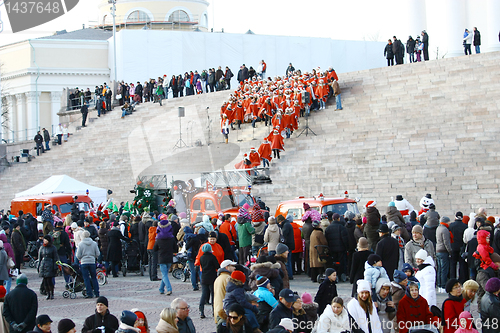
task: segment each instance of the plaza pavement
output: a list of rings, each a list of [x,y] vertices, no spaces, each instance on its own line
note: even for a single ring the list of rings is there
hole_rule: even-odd
[[[118,278],[108,278],[108,283],[100,288],[100,295],[108,297],[110,312],[118,318],[122,310],[130,310],[136,308],[144,312],[150,325],[151,332],[156,332],[155,328],[159,321],[159,315],[163,308],[170,306],[170,302],[177,297],[185,298],[191,308],[190,315],[198,332],[216,332],[216,326],[212,316],[211,306],[205,305],[205,311],[206,319],[200,319],[198,307],[201,291],[193,291],[189,281],[182,282],[173,278],[170,273],[169,278],[173,288],[173,293],[169,296],[160,294],[158,289],[160,281],[155,282],[149,281],[149,277],[129,272],[125,278],[121,274]],[[38,294],[38,315],[47,313],[54,322],[52,326],[52,332],[57,332],[57,322],[64,318],[71,318],[76,324],[77,332],[81,332],[85,318],[94,313],[96,299],[84,299],[81,293],[77,293],[77,299],[62,298],[64,282],[63,277],[56,277],[55,300],[46,300],[44,296],[39,294],[39,288],[41,281],[35,269],[26,268],[22,271],[27,275],[29,280],[28,286]],[[314,297],[320,284],[311,282],[307,275],[297,275],[290,283],[292,290],[299,293],[310,292]],[[337,284],[338,293],[344,300],[346,304],[350,298],[352,285],[348,282]],[[445,294],[437,294],[438,306],[445,298]],[[14,280],[12,288],[16,285]]]

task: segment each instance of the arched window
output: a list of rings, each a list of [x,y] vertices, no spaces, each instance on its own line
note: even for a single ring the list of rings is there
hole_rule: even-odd
[[[150,22],[150,19],[147,13],[144,12],[139,10],[137,10],[132,12],[131,12],[127,18],[126,22],[128,23],[145,22]]]
[[[185,11],[181,10],[176,10],[169,16],[168,21],[177,23],[180,22],[188,22],[190,21],[189,16]]]
[[[112,24],[112,15],[104,15],[103,19],[102,20],[102,24],[104,25],[108,25]]]
[[[201,18],[201,20],[200,25],[204,27],[208,27],[208,17],[206,13],[204,13]]]

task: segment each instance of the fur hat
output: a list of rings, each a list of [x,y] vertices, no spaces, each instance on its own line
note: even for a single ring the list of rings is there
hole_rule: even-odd
[[[500,279],[498,278],[490,278],[487,282],[484,289],[486,289],[484,290],[491,293],[498,292],[496,291],[500,290]]]
[[[415,255],[415,259],[420,259],[425,261],[427,259],[428,255],[427,251],[423,249],[420,249]]]
[[[287,251],[289,250],[288,246],[282,243],[279,243],[276,248],[276,254],[278,255],[282,254]]]
[[[271,225],[276,224],[276,220],[275,217],[271,216],[268,218],[268,224]]]
[[[232,272],[231,277],[232,278],[239,281],[243,283],[245,283],[246,279],[246,275],[241,271],[236,270]]]
[[[382,259],[379,255],[375,254],[370,254],[368,257],[367,261],[369,265],[373,265],[378,262],[382,260]]]
[[[366,291],[371,292],[371,287],[369,282],[363,279],[361,279],[357,281],[357,292],[358,294],[361,292]]]

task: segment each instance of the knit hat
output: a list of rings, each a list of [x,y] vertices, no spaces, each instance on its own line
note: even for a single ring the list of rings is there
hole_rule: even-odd
[[[70,319],[69,319],[66,318],[59,321],[57,329],[58,329],[58,333],[66,333],[68,332],[76,326],[74,322]]]
[[[171,214],[170,221],[174,221],[178,219],[178,216],[174,214],[172,216]]]
[[[241,271],[236,270],[231,274],[231,278],[232,278],[239,281],[243,283],[245,283],[246,279],[246,275]]]
[[[332,268],[327,268],[325,272],[325,276],[328,278],[329,276],[335,272],[336,272],[336,270]]]
[[[264,222],[265,220],[264,215],[258,204],[255,204],[251,213],[252,222]]]
[[[250,205],[247,203],[246,202],[243,206],[244,209],[246,210],[250,209]]]
[[[413,273],[413,267],[408,263],[404,263],[402,269],[403,272],[410,271]]]
[[[206,243],[202,246],[202,252],[206,253],[207,252],[212,252],[212,248],[210,244]]]
[[[370,200],[372,201],[368,201],[366,205],[367,209],[369,207],[373,207],[376,206],[376,201]]]
[[[369,246],[369,244],[366,238],[364,237],[360,237],[358,241],[358,248],[367,249]]]
[[[180,212],[179,215],[179,219],[185,219],[187,216],[188,215],[184,212]]]
[[[436,208],[434,203],[432,203],[429,205],[429,209],[435,209]]]
[[[310,293],[306,292],[302,294],[301,298],[303,303],[306,304],[312,304],[313,300],[312,295]]]
[[[487,221],[494,225],[495,223],[495,217],[493,216],[489,216],[487,219]]]
[[[47,314],[43,314],[36,317],[36,323],[37,327],[38,325],[42,326],[50,322],[51,323],[53,322]]]
[[[457,218],[455,219],[459,219],[462,220],[463,218],[463,213],[459,211],[458,211],[455,216]]]
[[[414,211],[413,210],[410,214],[410,218],[413,220],[415,220],[417,216],[417,213]]]
[[[493,277],[495,278],[490,278],[487,282],[484,289],[486,289],[484,290],[491,293],[498,292],[496,291],[500,290],[500,279]]]
[[[18,276],[16,280],[16,284],[23,284],[27,285],[28,284],[28,280],[27,276],[23,273],[22,274]]]
[[[275,217],[272,216],[268,218],[268,224],[271,225],[276,224],[276,220]]]
[[[463,285],[463,289],[464,291],[468,290],[472,290],[477,291],[479,289],[479,285],[476,281],[472,280],[467,280]]]
[[[303,205],[303,209],[305,210],[310,209],[310,205],[308,203],[304,202]]]
[[[137,315],[131,311],[125,310],[121,312],[120,320],[121,322],[129,326],[131,326],[133,327],[137,319]]]
[[[470,332],[473,332],[472,327],[473,329],[473,318],[469,311],[463,311],[459,316],[459,327],[468,330],[470,330]],[[462,319],[463,319],[467,322],[463,324],[462,324]],[[457,331],[461,331],[459,328]]]
[[[279,326],[283,327],[285,330],[293,332],[294,328],[294,324],[292,320],[293,319],[287,318],[282,318],[280,321]]]
[[[412,229],[412,233],[418,233],[423,234],[423,230],[422,226],[421,226],[417,224],[418,225],[415,225]]]
[[[2,285],[0,285],[0,298],[4,298],[6,294],[6,290],[4,286]]]
[[[106,297],[102,296],[101,296],[97,298],[96,303],[97,304],[101,303],[102,304],[106,306],[107,308],[108,306],[108,301]]]
[[[282,243],[279,243],[276,248],[276,254],[280,255],[289,250],[288,246]]]
[[[444,223],[448,223],[450,222],[450,218],[446,216],[442,216],[444,217],[441,217],[440,222]]]
[[[208,237],[213,238],[217,238],[217,233],[215,231],[211,231],[208,236]]]
[[[405,273],[399,270],[394,270],[393,278],[396,283],[399,283],[407,279],[407,277]]]
[[[243,207],[242,206],[239,210],[238,214],[238,218],[241,218],[239,217],[249,220],[251,220],[251,217],[248,211],[248,210]],[[248,206],[247,203],[246,205]]]
[[[420,249],[415,255],[415,259],[420,259],[425,261],[427,259],[428,255],[427,251],[423,249]]]
[[[257,279],[257,287],[266,287],[269,282],[269,279],[267,277],[263,276],[258,276]]]
[[[168,220],[168,216],[165,214],[160,214],[158,217],[159,220]]]
[[[76,222],[72,222],[71,224],[71,228],[73,229],[77,229],[78,228],[78,224]]]
[[[377,232],[382,233],[389,233],[390,231],[388,226],[386,225],[388,224],[381,224],[377,231]]]
[[[372,266],[373,265],[378,262],[382,260],[380,256],[376,254],[370,254],[367,260],[368,264]]]
[[[313,221],[311,224],[313,228],[318,228],[320,225],[320,221]]]
[[[455,284],[459,283],[459,280],[455,278],[451,278],[446,282],[445,289],[447,293],[450,293],[455,285]]]
[[[388,207],[395,207],[395,204],[392,200],[390,203],[389,201]]]
[[[357,292],[358,294],[364,291],[372,292],[371,291],[371,287],[369,282],[363,279],[361,279],[357,281]]]

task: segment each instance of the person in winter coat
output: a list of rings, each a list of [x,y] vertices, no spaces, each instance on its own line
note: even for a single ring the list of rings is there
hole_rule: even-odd
[[[405,253],[404,257],[405,263],[409,263],[413,267],[417,267],[416,257],[415,256],[418,251],[422,249],[426,251],[428,255],[432,257],[434,263],[436,259],[435,256],[435,248],[432,242],[423,236],[423,228],[419,225],[415,225],[412,229],[412,235],[413,239],[408,242],[405,246]]]
[[[158,259],[158,253],[153,250],[156,239],[157,233],[158,221],[154,221],[148,230],[148,241],[147,245],[148,259],[148,266],[150,281],[159,281],[157,273]],[[193,270],[192,272],[194,272],[194,268]]]
[[[84,280],[86,288],[87,294],[84,298],[93,298],[94,296],[99,297],[99,285],[97,281],[96,274],[96,261],[100,254],[97,243],[90,238],[90,234],[87,230],[83,234],[84,238],[79,247],[76,255],[81,265],[81,270]]]
[[[429,210],[425,213],[425,221],[426,221],[423,227],[423,235],[433,243],[434,247],[436,247],[436,234],[437,228],[439,225],[440,216],[438,212],[436,212],[436,208],[434,204],[432,202],[429,206]]]
[[[462,257],[462,253],[465,249],[465,245],[463,241],[463,235],[466,229],[467,229],[467,225],[463,221],[463,216],[462,212],[457,212],[455,216],[455,221],[449,225],[449,229],[453,237],[453,242],[451,245],[452,249],[452,253],[450,263],[450,278],[457,278],[457,264],[459,267],[459,273],[458,278],[461,283],[465,282],[468,276],[467,264]]]
[[[391,282],[391,294],[396,310],[397,310],[400,301],[404,296],[405,294],[408,281],[406,274],[404,272],[396,270],[393,275],[394,281]],[[395,321],[394,325],[398,324]]]
[[[409,37],[406,44],[406,51],[408,54],[409,58],[409,62],[411,63],[415,62],[414,56],[416,41],[411,37],[413,36],[409,36]]]
[[[214,290],[213,307],[213,311],[216,325],[222,317],[223,318],[222,314],[223,312],[223,301],[225,297],[227,284],[231,274],[235,270],[235,266],[237,263],[230,260],[225,260],[220,264],[220,268],[217,272],[217,278],[215,279],[213,288]]]
[[[283,243],[279,243],[276,249],[276,253],[274,257],[273,257],[276,261],[276,262],[280,264],[280,275],[282,278],[283,284],[283,288],[289,288],[290,285],[289,278],[286,265],[288,256],[289,255],[289,251],[288,247],[284,244]]]
[[[252,240],[252,235],[255,234],[255,229],[251,223],[251,217],[247,209],[250,208],[248,204],[245,204],[239,211],[237,219],[237,223],[236,227],[238,235],[239,243],[239,249],[238,254],[239,258],[238,263],[243,265],[249,260],[251,248]]]
[[[281,230],[277,224],[276,225],[276,221],[275,217],[271,216],[268,220],[268,226],[264,234],[264,242],[268,243],[268,254],[274,256],[272,255],[276,254],[276,247],[280,242],[281,234],[282,236]]]
[[[464,51],[465,55],[471,55],[471,45],[473,41],[473,33],[471,32],[467,29],[465,29],[465,31],[463,35],[463,41]]]
[[[379,318],[382,324],[382,329],[384,333],[390,333],[391,329],[390,322],[392,322],[396,314],[395,309],[395,305],[392,300],[391,289],[391,281],[383,278],[378,280],[377,279],[375,301],[378,306],[377,311]]]
[[[361,237],[358,241],[357,250],[358,251],[354,252],[350,274],[350,280],[351,284],[353,284],[351,296],[354,297],[356,293],[357,285],[357,281],[364,278],[364,267],[365,263],[368,259],[368,258],[373,252],[369,250],[369,245],[367,240],[365,237]]]
[[[336,285],[337,281],[337,272],[332,268],[327,268],[325,272],[326,277],[320,285],[317,292],[314,300],[318,305],[318,309],[317,314],[321,315],[326,307],[330,305],[333,299],[338,296],[337,291]]]
[[[392,40],[390,39],[388,39],[388,44],[385,46],[384,51],[384,56],[386,57],[387,61],[387,66],[393,66],[394,64],[394,54],[392,48]]]
[[[20,274],[16,279],[17,286],[5,297],[2,314],[4,319],[9,323],[9,331],[14,332],[25,333],[29,331],[32,331],[35,326],[36,315],[38,308],[38,302],[36,293],[27,287],[28,281],[26,275]]]
[[[259,298],[258,305],[258,310],[257,319],[260,325],[261,331],[266,332],[268,329],[270,313],[278,305],[278,301],[276,299],[274,295],[274,290],[268,278],[264,276],[259,276],[256,283],[258,288],[253,294]]]
[[[217,333],[249,333],[253,331],[252,327],[247,319],[245,309],[239,304],[232,304],[228,309],[227,320],[220,322],[217,326]]]
[[[302,304],[302,308],[305,312],[307,319],[307,323],[312,323],[313,326],[316,321],[317,321],[318,317],[318,307],[319,307],[318,303],[314,302],[311,294],[307,292],[306,292],[301,295]]]
[[[269,279],[270,283],[277,294],[283,289],[283,281],[280,275],[280,271],[281,265],[277,263],[273,256],[264,257],[262,256],[256,260],[258,261],[250,267],[251,272],[248,278],[249,281],[248,285],[253,291],[257,290],[257,276],[265,277]]]
[[[437,269],[437,284],[439,292],[443,293],[448,277],[449,271],[449,258],[452,253],[451,243],[452,241],[451,234],[448,228],[448,224],[450,221],[449,217],[443,216],[441,219],[440,224],[436,230],[436,247]]]
[[[101,222],[100,224],[100,228],[98,232],[99,242],[99,248],[101,255],[100,261],[102,262],[106,262],[107,264],[107,251],[109,243],[108,237],[108,233],[109,231],[105,222]]]
[[[396,224],[402,228],[401,235],[405,242],[407,242],[410,240],[410,236],[407,229],[406,228],[406,222],[403,217],[400,211],[396,208],[395,204],[392,200],[388,206],[386,210],[386,217],[388,222],[392,221]]]
[[[346,255],[349,244],[348,235],[347,230],[344,225],[340,220],[340,216],[338,213],[334,213],[332,217],[332,223],[326,228],[325,233],[325,237],[328,244],[329,254],[334,262],[339,262],[340,264],[338,267],[338,275],[340,276],[347,273],[345,270],[346,268]]]
[[[140,329],[139,328],[135,328],[134,326],[138,318],[136,314],[131,311],[125,310],[121,313],[120,319],[120,323],[118,329],[115,333],[141,333]]]
[[[309,322],[306,314],[304,309],[302,307],[303,303],[301,298],[299,296],[294,303],[292,305],[293,320],[296,322],[297,326],[294,330],[294,333],[311,333],[311,331],[314,325],[315,321],[311,323]]]
[[[351,323],[349,319],[349,315],[347,311],[344,307],[343,299],[339,297],[335,297],[332,301],[330,306],[326,307],[324,312],[320,316],[317,326],[317,333],[340,333],[344,332],[351,331]]]
[[[174,309],[167,307],[168,308],[164,308],[160,314],[160,320],[156,328],[156,332],[159,333],[179,333],[179,330],[177,324],[177,320],[176,313],[175,309]]]
[[[495,271],[498,271],[500,264],[499,256],[490,245],[490,233],[485,230],[479,230],[477,233],[477,240],[478,244],[477,249],[473,255],[475,258],[480,260],[480,268],[486,271],[490,277],[495,276]]]
[[[313,230],[312,224],[312,220],[310,218],[305,221],[303,221],[302,229],[301,234],[302,232],[302,237],[304,240],[304,266],[307,274],[310,276],[310,259],[309,261],[310,253],[310,236]]]
[[[302,266],[303,244],[302,236],[301,235],[301,231],[302,227],[297,223],[293,222],[291,222],[291,224],[293,228],[294,236],[295,248],[292,252],[292,270],[293,274],[297,274],[298,275],[302,274],[303,270]]]
[[[117,220],[115,221],[112,228],[108,233],[108,241],[109,239],[107,257],[109,264],[107,271],[107,276],[109,276],[112,270],[113,277],[118,277],[118,265],[122,258],[122,247],[121,240],[128,241],[130,240],[124,236],[120,231]]]
[[[425,298],[421,297],[419,294],[418,284],[412,281],[407,288],[405,295],[398,304],[397,317],[399,333],[407,333],[410,327],[429,324],[433,321],[433,314],[429,311],[429,306]]]
[[[14,228],[12,229],[11,244],[13,248],[14,252],[15,258],[14,260],[16,265],[15,268],[18,269],[20,275],[21,273],[21,265],[23,262],[23,258],[26,251],[26,243],[24,238],[21,232],[21,227],[18,223],[14,223]]]
[[[256,316],[258,312],[258,308],[247,301],[245,294],[244,285],[246,278],[245,274],[242,271],[234,270],[227,284],[225,297],[223,301],[223,307],[226,314],[229,314],[229,309],[232,304],[238,304],[242,306],[245,310],[245,314],[249,322],[252,327],[252,331],[260,326],[259,325]]]
[[[208,235],[208,241],[200,246],[195,261],[194,265],[196,266],[200,266],[200,259],[203,254],[202,247],[204,244],[208,244],[212,247],[212,252],[215,256],[220,264],[224,261],[224,252],[222,248],[217,242],[217,233],[214,231]],[[201,236],[200,234],[197,235]]]
[[[482,298],[480,302],[480,312],[482,324],[482,333],[494,333],[498,332],[498,323],[500,323],[500,300],[499,296],[500,292],[500,279],[496,277],[489,279],[485,286],[485,294]]]
[[[202,247],[203,254],[200,259],[200,262],[202,271],[201,278],[202,294],[200,300],[199,306],[200,314],[200,318],[205,318],[204,311],[204,304],[210,300],[213,305],[214,297],[214,283],[217,277],[217,272],[220,267],[216,257],[212,253],[212,247],[208,244],[204,244]]]
[[[459,314],[464,310],[464,306],[466,302],[462,295],[462,290],[460,282],[456,279],[449,279],[446,284],[446,291],[448,294],[448,298],[442,303],[443,327],[443,333],[451,333],[455,332],[458,328]]]
[[[467,311],[464,311],[460,314],[459,319],[459,329],[456,330],[455,333],[478,333],[478,332],[474,327],[473,329],[474,321],[474,320],[471,314]]]
[[[173,238],[174,236],[173,227],[172,223],[168,220],[168,216],[165,214],[160,214],[159,217],[159,221],[156,233],[156,239],[162,239]]]
[[[39,264],[38,268],[39,276],[43,278],[43,283],[47,292],[47,299],[54,299],[54,288],[53,279],[57,274],[58,268],[56,262],[59,261],[59,257],[57,253],[57,249],[55,247],[52,243],[52,237],[49,235],[45,235],[44,238],[43,245],[40,249],[38,255]]]
[[[381,217],[379,212],[376,206],[376,201],[369,201],[366,205],[366,212],[367,222],[365,226],[363,231],[364,235],[367,239],[369,244],[369,248],[374,251],[379,240],[379,235],[377,230],[379,229]]]
[[[184,234],[184,239],[183,237],[188,258],[188,264],[192,273],[191,276],[191,280],[193,291],[199,290],[198,285],[197,278],[199,275],[199,270],[198,266],[195,266],[195,261],[201,245],[201,241],[199,235],[193,233],[193,230],[188,226],[183,228]]]
[[[255,230],[255,232],[252,236],[252,254],[256,256],[260,247],[264,244],[264,233],[267,226],[265,222],[264,215],[258,204],[255,204],[251,213],[252,221],[252,226]]]
[[[279,325],[280,321],[285,318],[293,319],[293,310],[292,306],[299,297],[299,296],[295,294],[289,289],[284,288],[279,294],[279,301],[277,306],[272,311],[270,315],[269,329],[271,330]]]
[[[288,247],[289,251],[286,263],[286,266],[289,280],[293,280],[292,261],[292,251],[295,250],[295,244],[293,226],[292,228],[291,222],[293,222],[293,215],[288,214],[285,219],[280,222],[278,218],[278,224],[280,225],[283,237],[285,241],[284,244]]]
[[[344,214],[344,218],[346,222],[345,226],[347,230],[348,237],[347,258],[347,268],[346,275],[350,274],[352,263],[352,256],[356,249],[357,241],[355,234],[356,227],[355,214],[347,210]]]
[[[352,299],[347,306],[348,313],[350,314],[364,333],[382,333],[381,324],[374,304],[371,297],[371,288],[369,282],[364,280],[359,280],[357,283],[357,298]]]
[[[368,257],[368,259],[365,263],[364,280],[370,283],[372,292],[372,300],[376,293],[376,283],[380,278],[389,279],[386,271],[382,265],[382,261],[381,257],[376,254],[373,254]]]
[[[6,282],[9,278],[9,274],[8,261],[9,257],[7,253],[4,248],[4,244],[3,241],[0,241],[0,286],[3,286],[4,282]]]
[[[167,238],[158,238],[155,240],[155,244],[152,251],[158,252],[158,261],[162,275],[162,279],[159,288],[160,295],[165,293],[165,286],[167,290],[166,294],[171,296],[172,292],[172,287],[169,280],[168,275],[171,264],[172,265],[174,256],[177,252],[177,243],[175,237],[171,237]]]
[[[319,258],[319,253],[323,253],[326,246],[328,246],[328,242],[322,230],[319,226],[319,221],[314,221],[312,224],[313,230],[310,236],[310,241],[309,258],[311,277],[312,282],[317,282],[318,275],[322,273],[324,267],[324,263]]]
[[[420,295],[425,298],[429,306],[436,305],[436,292],[435,288],[436,274],[433,258],[429,256],[425,250],[421,249],[416,255],[416,261],[418,270],[414,277],[419,281],[420,287]]]
[[[390,236],[390,230],[386,224],[382,224],[379,229],[380,240],[377,245],[375,253],[382,259],[383,266],[388,276],[391,281],[394,270],[398,268],[399,256],[400,252],[399,249],[399,245],[398,241]]]

